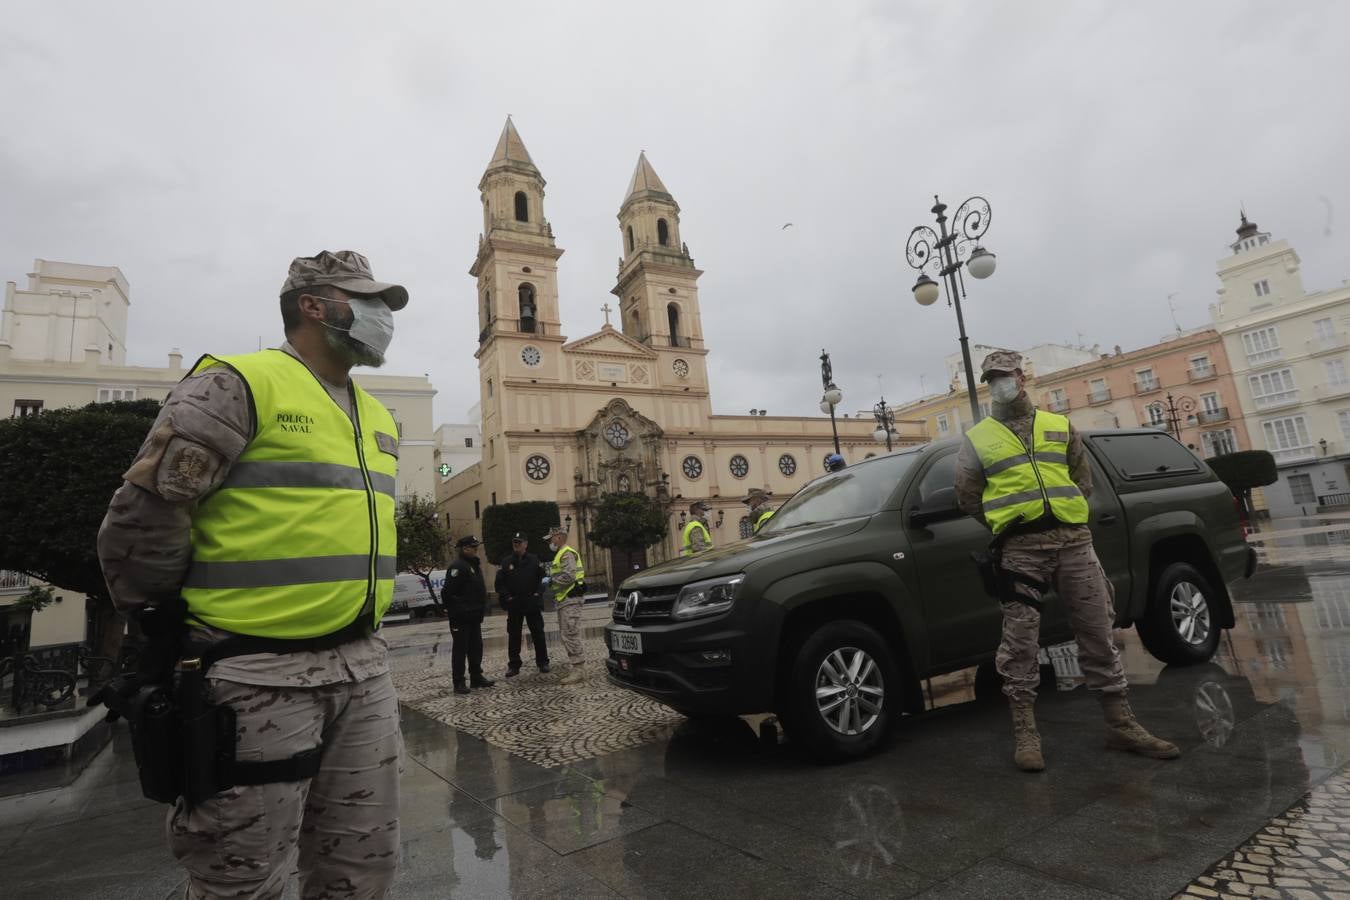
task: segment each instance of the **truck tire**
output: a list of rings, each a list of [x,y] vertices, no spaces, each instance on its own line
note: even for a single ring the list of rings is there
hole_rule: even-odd
[[[788,679],[787,694],[778,713],[790,738],[804,747],[811,756],[823,761],[839,761],[861,757],[875,751],[882,743],[901,709],[902,691],[898,670],[884,639],[874,628],[853,619],[827,623],[807,637],[796,653]]]
[[[1171,665],[1192,665],[1209,661],[1218,649],[1220,634],[1213,602],[1214,593],[1207,578],[1195,567],[1188,563],[1174,562],[1165,567],[1154,584],[1151,598],[1143,616],[1136,623],[1136,629],[1145,648],[1157,659]]]

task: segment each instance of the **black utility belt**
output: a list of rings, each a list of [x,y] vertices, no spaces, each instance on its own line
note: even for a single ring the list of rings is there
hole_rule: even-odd
[[[134,683],[103,691],[89,703],[104,702],[110,709],[109,719],[124,715],[130,726],[133,750],[144,797],[158,802],[173,803],[181,796],[189,808],[233,787],[305,780],[319,772],[322,745],[284,759],[265,761],[241,761],[236,758],[237,712],[227,705],[208,702],[207,672],[215,662],[232,657],[265,653],[276,654],[325,651],[371,634],[362,616],[337,632],[311,639],[287,640],[236,634],[211,644],[188,636],[171,678],[139,676]]]

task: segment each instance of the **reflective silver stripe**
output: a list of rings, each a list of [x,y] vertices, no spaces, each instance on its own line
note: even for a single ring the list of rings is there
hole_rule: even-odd
[[[1007,495],[990,500],[983,503],[983,509],[988,511],[1029,502],[1039,502],[1043,499],[1040,490],[1030,490]]]
[[[1067,486],[1047,487],[1046,492],[1047,496],[1051,498],[1060,497],[1081,497],[1081,490],[1076,486],[1071,485]]]
[[[195,562],[191,565],[184,586],[188,588],[220,589],[260,588],[341,581],[367,581],[369,576],[369,556],[365,554],[269,560],[220,562]],[[394,579],[397,566],[396,557],[382,556],[377,558],[376,579]]]
[[[1030,461],[1027,455],[1023,454],[1018,454],[993,463],[985,468],[985,472],[986,476],[990,476],[1000,473],[1016,466],[1026,464]],[[1037,454],[1038,459],[1041,454]]]
[[[288,461],[245,461],[234,464],[222,488],[286,488],[307,487],[364,490],[365,485],[360,468],[331,463]],[[376,492],[395,496],[395,477],[382,473],[370,472],[371,483]]]
[[[1067,454],[1053,451],[1037,451],[1034,455],[1035,460],[1038,462],[1055,463],[1068,465]]]

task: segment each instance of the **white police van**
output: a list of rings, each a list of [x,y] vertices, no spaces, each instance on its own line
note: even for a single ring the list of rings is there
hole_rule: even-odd
[[[428,615],[435,615],[439,597],[445,581],[445,570],[433,570],[429,576],[431,591],[421,576],[411,573],[396,575],[392,602],[382,621],[389,622],[406,621]]]

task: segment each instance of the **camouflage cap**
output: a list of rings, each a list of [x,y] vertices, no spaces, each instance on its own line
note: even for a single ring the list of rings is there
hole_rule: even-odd
[[[769,498],[769,494],[761,488],[751,488],[742,500],[743,504],[751,505],[759,501],[767,501]]]
[[[689,507],[690,511],[693,512],[700,510],[707,511],[711,509],[708,503],[702,500],[694,500]]]
[[[543,540],[548,540],[557,535],[561,535],[565,536],[569,534],[568,528],[562,525],[555,525],[550,528],[547,534],[543,536]]]
[[[333,286],[355,295],[380,297],[391,310],[401,310],[408,303],[408,292],[403,286],[375,281],[367,258],[356,251],[345,250],[333,252],[324,250],[312,257],[297,257],[291,262],[287,278],[280,291],[283,295],[295,289],[322,286]]]
[[[981,365],[981,381],[987,381],[996,373],[1012,373],[1022,369],[1023,361],[1021,355],[1015,351],[997,350],[988,354],[984,359]]]

